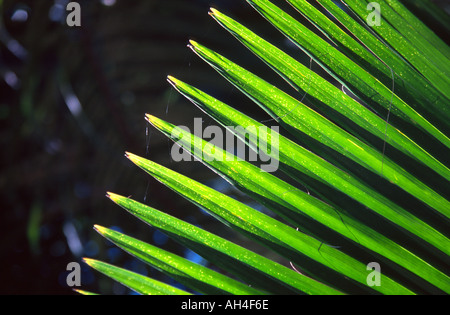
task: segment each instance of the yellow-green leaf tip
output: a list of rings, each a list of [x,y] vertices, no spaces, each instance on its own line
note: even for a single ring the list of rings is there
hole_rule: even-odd
[[[116,202],[116,200],[120,198],[120,196],[116,194],[109,192],[107,192],[106,196],[113,201]]]
[[[213,16],[219,14],[217,13],[221,13],[219,11],[212,7],[210,9],[209,15]]]
[[[97,261],[93,259],[89,258],[82,258],[83,262],[85,263],[91,267],[93,267]]]
[[[138,166],[142,168],[144,164],[147,167],[151,164],[151,162],[137,155],[127,152],[126,151],[125,155],[131,162]],[[147,169],[146,167],[147,172],[148,171]]]
[[[167,81],[171,84],[176,86],[178,81],[177,79],[170,75],[167,76]]]
[[[71,289],[75,292],[79,294],[87,296],[92,295],[98,295],[98,294],[83,290],[77,289]]]
[[[125,152],[125,157],[132,161],[134,163],[140,158],[136,155],[129,152]]]
[[[183,82],[179,80],[174,77],[169,75],[168,77],[167,75],[167,81],[176,89],[180,88],[179,87]],[[188,47],[190,47],[189,44]]]
[[[145,117],[148,122],[152,124],[158,120],[158,118],[150,114],[146,114]]]
[[[103,235],[105,234],[107,229],[106,228],[99,225],[94,225],[94,230]]]
[[[156,128],[160,130],[166,129],[163,127],[168,124],[164,121],[156,117],[149,114],[146,114],[146,120]]]
[[[189,44],[188,47],[194,50],[195,50],[195,49],[198,45],[198,43],[197,42],[193,40],[189,40]]]

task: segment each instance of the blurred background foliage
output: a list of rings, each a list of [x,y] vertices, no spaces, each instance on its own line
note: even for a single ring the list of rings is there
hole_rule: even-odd
[[[185,47],[189,39],[194,39],[212,48],[292,93],[288,87],[208,16],[208,8],[213,6],[233,16],[309,66],[309,59],[280,35],[243,0],[93,0],[79,1],[82,11],[82,27],[70,27],[65,25],[67,0],[0,0],[0,139],[2,148],[0,178],[1,237],[0,242],[0,292],[4,294],[69,294],[73,292],[66,284],[67,264],[73,261],[80,262],[82,257],[98,258],[165,281],[171,281],[103,240],[92,228],[93,224],[116,227],[133,236],[202,263],[202,259],[136,220],[104,197],[107,190],[128,196],[242,243],[235,234],[227,235],[225,229],[179,196],[147,177],[122,156],[127,151],[147,157],[259,208],[198,162],[175,163],[170,160],[171,143],[163,136],[148,128],[144,118],[145,112],[166,119],[174,124],[192,126],[194,117],[206,117],[194,106],[180,97],[166,82],[166,76],[170,74],[194,85],[261,121],[268,117]],[[106,294],[127,294],[127,289],[95,273],[82,264],[82,283],[84,289]],[[429,16],[410,1],[411,8],[426,20]],[[282,0],[273,2],[293,12]],[[293,13],[299,20],[304,21],[299,14]],[[205,118],[205,126],[213,122]],[[447,1],[436,1],[444,6]]]

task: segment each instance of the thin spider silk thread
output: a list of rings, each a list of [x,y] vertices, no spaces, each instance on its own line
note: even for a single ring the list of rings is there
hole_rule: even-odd
[[[145,130],[146,136],[146,145],[145,154],[147,158],[149,157],[150,153],[150,141],[152,133],[152,132],[149,127],[149,123],[147,121]],[[170,89],[166,105],[165,114],[168,118],[169,108],[172,102],[172,97],[174,92],[173,89]],[[149,177],[147,184],[147,185],[144,196],[144,203],[146,202],[149,194],[150,182],[151,178]],[[188,66],[190,69],[191,63],[191,57],[186,52],[185,58],[183,64],[184,65],[186,64],[186,59],[188,62]],[[170,139],[167,138],[168,149],[170,161],[173,162],[171,154],[170,145]],[[185,71],[185,66],[181,66],[180,71]]]

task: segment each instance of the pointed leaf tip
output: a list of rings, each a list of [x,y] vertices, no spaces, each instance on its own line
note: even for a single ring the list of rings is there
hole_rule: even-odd
[[[106,232],[106,228],[99,225],[95,224],[93,228],[94,228],[94,230],[100,234],[102,234],[102,235]]]
[[[147,122],[148,122],[156,128],[161,130],[165,122],[155,116],[148,114],[146,114],[146,118]]]
[[[85,263],[89,266],[91,267],[95,264],[96,260],[89,258],[84,257],[83,256],[82,261]]]
[[[133,161],[134,158],[134,161],[137,157],[137,156],[129,152],[125,152],[125,157],[132,161]]]
[[[211,16],[213,16],[217,14],[218,12],[219,14],[219,11],[212,7],[210,7],[210,11],[207,13]]]
[[[189,40],[189,42],[188,47],[194,51],[195,51],[195,50],[198,45],[198,43],[197,42],[193,40]]]
[[[152,124],[158,119],[154,116],[150,114],[146,114],[145,117],[148,122]]]
[[[116,194],[109,192],[105,195],[108,197],[108,198],[114,202],[116,202],[116,200],[120,198],[120,196]]]
[[[167,76],[167,80],[172,86],[176,87],[178,79],[177,81],[177,79],[170,75]]]
[[[148,168],[151,163],[152,165],[151,161],[149,161],[137,155],[127,152],[126,153],[126,157],[133,163],[139,167],[143,168],[143,165],[146,165]],[[156,122],[155,120],[151,123],[156,126]],[[157,119],[156,116],[155,119]]]
[[[90,292],[88,291],[77,289],[71,289],[75,292],[82,295],[87,296],[91,296],[98,295],[100,294]]]

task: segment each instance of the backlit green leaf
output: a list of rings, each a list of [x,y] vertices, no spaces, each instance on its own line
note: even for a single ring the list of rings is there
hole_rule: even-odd
[[[275,119],[315,139],[375,173],[379,174],[436,210],[446,217],[450,219],[450,202],[425,185],[381,153],[343,130],[325,118],[292,97],[265,81],[228,60],[224,57],[205,47],[191,40],[191,46],[194,51],[214,67],[220,73],[269,113]]]
[[[244,161],[239,161],[236,156],[232,156],[218,147],[198,138],[184,130],[155,117],[147,115],[148,120],[157,128],[173,140],[184,149],[194,155],[243,191],[248,193],[256,199],[264,201],[269,200],[290,210],[280,212],[281,216],[286,217],[303,228],[309,229],[302,224],[299,214],[305,214],[317,221],[352,240],[359,245],[367,248],[394,261],[441,288],[450,292],[450,280],[447,276],[405,249],[338,210],[295,188],[285,182],[266,172],[262,172],[259,168]],[[274,134],[269,141],[271,150],[279,151],[273,147],[279,142],[274,140]],[[257,138],[268,138],[267,135],[262,135],[260,130]],[[270,207],[277,212],[281,209],[275,207]],[[300,221],[295,220],[296,215]]]
[[[205,267],[191,262],[181,257],[166,251],[118,232],[97,225],[95,228],[100,234],[115,244],[129,253],[156,268],[179,282],[196,291],[206,294],[225,294],[250,295],[261,294],[261,292],[221,274]]]
[[[173,190],[209,212],[215,217],[242,233],[256,240],[293,260],[297,265],[302,266],[302,261],[296,261],[296,253],[301,254],[299,258],[305,256],[360,283],[365,285],[367,274],[365,265],[334,248],[325,245],[313,238],[295,230],[276,220],[249,207],[230,197],[224,195],[204,185],[171,170],[157,166],[152,162],[134,155],[128,154],[130,160]],[[412,293],[387,277],[382,287],[372,288],[384,294],[404,294]],[[322,269],[315,263],[314,267]],[[235,163],[246,163],[237,160]],[[315,275],[320,278],[320,274]]]
[[[150,278],[141,275],[115,266],[96,260],[84,258],[84,261],[91,267],[137,292],[146,295],[189,295],[190,293]]]
[[[278,156],[269,151],[270,144],[264,142],[265,137],[260,137],[257,142],[253,142],[256,137],[246,137],[245,131],[252,126],[258,128],[263,125],[201,91],[170,76],[169,81],[184,95],[212,117],[225,126],[241,126],[242,128],[228,129],[237,135],[241,140],[250,142],[250,147],[261,150],[273,158],[305,174],[321,181],[350,196],[387,219],[402,227],[406,230],[428,242],[448,254],[450,246],[449,240],[443,235],[408,212],[347,174],[314,154],[282,136],[278,136],[279,145]]]
[[[204,230],[130,199],[109,192],[109,197],[116,203],[145,222],[159,229],[182,244],[190,248],[218,266],[238,276],[245,281],[268,292],[296,293],[319,294],[339,294],[339,292],[314,280],[285,267]],[[148,171],[152,166],[152,171],[166,173],[167,169],[155,163],[141,159],[133,155],[128,155],[141,167],[147,167]]]
[[[435,170],[436,173],[450,180],[450,170],[427,152],[407,137],[400,131],[388,124],[381,118],[327,81],[322,78],[294,59],[241,25],[235,21],[216,10],[212,9],[212,16],[253,52],[271,66],[276,71],[290,83],[329,106],[381,139],[385,140],[393,146],[411,157],[420,161],[424,164]]]
[[[247,0],[252,6],[285,35],[298,45],[301,49],[338,80],[349,89],[370,105],[380,105],[387,109],[391,109],[395,113],[403,117],[407,117],[450,149],[450,141],[447,136],[440,131],[401,99],[389,88],[384,85],[378,80],[355,63],[345,55],[326,42],[282,10],[266,0]]]

